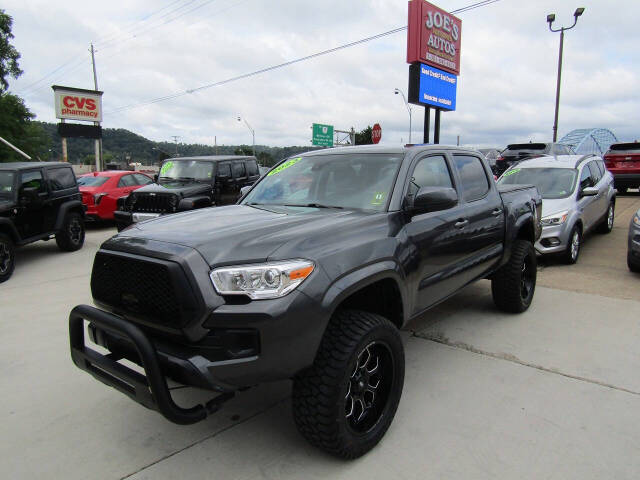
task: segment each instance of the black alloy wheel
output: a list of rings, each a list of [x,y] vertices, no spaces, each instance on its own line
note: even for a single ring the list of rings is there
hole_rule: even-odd
[[[10,278],[15,268],[15,252],[13,243],[9,237],[4,234],[0,234],[0,284]]]
[[[345,398],[345,416],[351,429],[358,434],[367,433],[378,422],[387,404],[393,379],[394,371],[392,355],[388,345],[381,342],[372,342],[363,349],[358,356],[353,373],[347,382],[348,386]]]

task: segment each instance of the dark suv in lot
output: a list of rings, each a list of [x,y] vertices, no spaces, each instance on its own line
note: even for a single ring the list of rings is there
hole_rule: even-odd
[[[142,187],[119,200],[118,210],[113,213],[119,231],[132,224],[167,214],[207,207],[233,204],[239,199],[241,187],[252,185],[260,176],[256,157],[234,156],[203,156],[199,157],[183,157],[167,159],[161,166],[156,183]]]
[[[562,155],[574,155],[575,153],[572,148],[566,145],[558,143],[523,143],[519,144],[509,144],[506,149],[502,151],[500,155],[497,159],[492,169],[495,175],[500,176],[510,167],[522,160],[541,155],[549,155],[553,156]]]
[[[16,163],[0,163],[0,283],[9,279],[15,268],[15,247],[41,240],[48,240],[54,237],[59,248],[64,251],[73,251],[81,248],[84,241],[84,212],[75,175],[70,165],[66,163],[20,162]]]

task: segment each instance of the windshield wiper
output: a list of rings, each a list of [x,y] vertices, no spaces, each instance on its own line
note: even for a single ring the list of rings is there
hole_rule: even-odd
[[[282,206],[293,207],[303,207],[322,208],[343,209],[345,208],[341,206],[336,206],[326,205],[318,203],[309,203],[307,204],[285,204]]]

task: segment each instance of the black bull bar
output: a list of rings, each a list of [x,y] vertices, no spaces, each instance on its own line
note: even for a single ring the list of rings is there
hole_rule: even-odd
[[[149,409],[156,410],[173,423],[185,425],[196,423],[220,409],[223,403],[234,396],[233,392],[220,394],[206,403],[187,408],[180,407],[173,400],[160,366],[155,348],[142,330],[119,317],[87,305],[78,305],[69,314],[69,328],[71,355],[74,364],[79,368],[89,373],[98,380],[118,390]],[[85,346],[84,327],[85,320],[108,332],[124,337],[132,343],[138,353],[145,375],[117,362],[120,358],[112,353],[105,355]]]

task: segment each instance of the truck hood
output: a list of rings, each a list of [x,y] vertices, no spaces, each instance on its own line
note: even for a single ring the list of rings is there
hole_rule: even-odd
[[[175,214],[136,224],[112,239],[116,243],[120,240],[127,243],[143,244],[145,240],[176,244],[196,249],[211,266],[261,262],[270,258],[275,259],[301,257],[315,259],[323,249],[332,248],[337,235],[367,230],[366,225],[372,222],[379,223],[385,215],[333,209],[274,207],[270,208],[241,205],[232,205],[223,207],[207,208]],[[279,255],[272,256],[277,250]]]
[[[174,193],[178,195],[182,198],[189,197],[210,192],[212,188],[211,184],[196,182],[188,183],[177,181],[172,181],[160,184],[150,184],[135,190],[135,195],[150,193]]]

